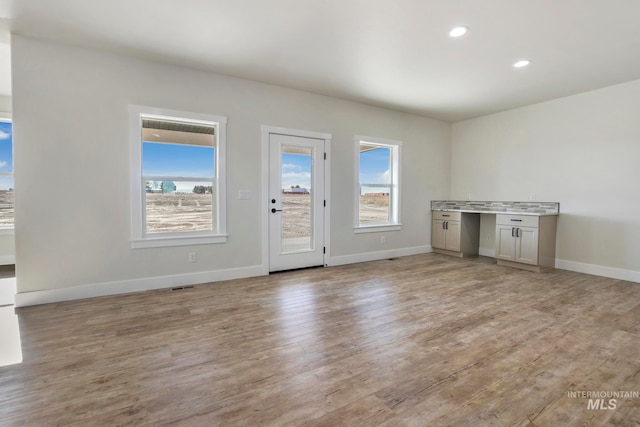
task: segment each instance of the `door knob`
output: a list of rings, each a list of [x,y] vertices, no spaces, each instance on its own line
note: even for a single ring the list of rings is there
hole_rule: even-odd
[[[272,213],[280,212],[283,210],[279,209],[281,210],[273,208],[271,210]]]

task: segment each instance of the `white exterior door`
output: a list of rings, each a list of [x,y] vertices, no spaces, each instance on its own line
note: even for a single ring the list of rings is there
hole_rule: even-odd
[[[269,271],[276,271],[324,265],[325,187],[325,140],[299,136],[270,133],[269,138],[269,248]]]

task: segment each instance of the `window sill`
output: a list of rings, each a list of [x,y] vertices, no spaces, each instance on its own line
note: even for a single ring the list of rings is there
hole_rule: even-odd
[[[400,224],[381,224],[377,225],[373,225],[363,226],[354,227],[354,234],[367,233],[377,232],[396,231],[400,231],[403,225]]]
[[[132,248],[151,248],[160,247],[183,246],[226,243],[227,241],[228,235],[209,235],[207,236],[192,236],[186,237],[182,236],[174,237],[165,237],[149,238],[137,240],[132,240],[131,243]]]

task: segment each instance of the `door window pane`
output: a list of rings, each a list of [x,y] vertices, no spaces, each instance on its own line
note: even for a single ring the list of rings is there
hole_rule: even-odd
[[[313,249],[313,210],[311,193],[312,193],[312,148],[282,146],[281,165],[282,200],[281,227],[281,252],[286,253]]]

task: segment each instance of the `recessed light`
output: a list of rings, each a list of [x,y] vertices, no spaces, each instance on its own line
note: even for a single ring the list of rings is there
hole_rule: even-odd
[[[451,37],[458,37],[462,36],[467,33],[468,29],[468,27],[464,26],[460,26],[453,28],[449,33],[449,34]]]
[[[518,61],[513,64],[513,67],[518,68],[520,68],[528,66],[532,61],[528,59],[523,59]]]

